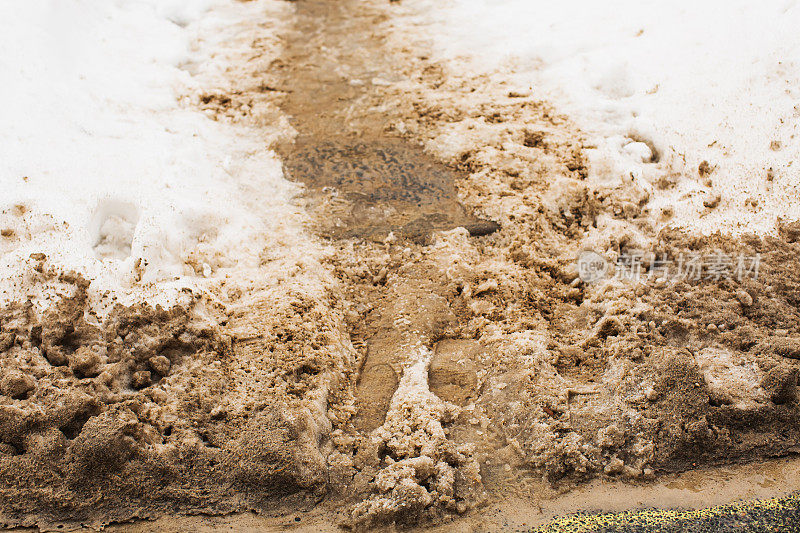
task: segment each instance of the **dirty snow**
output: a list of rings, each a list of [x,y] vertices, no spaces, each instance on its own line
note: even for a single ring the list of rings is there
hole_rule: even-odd
[[[145,297],[152,303],[170,304],[178,298],[182,287],[197,286],[258,265],[262,248],[271,244],[274,256],[308,253],[300,211],[291,203],[297,187],[283,179],[279,159],[264,147],[257,135],[214,121],[182,102],[224,69],[224,51],[219,44],[232,20],[246,20],[264,12],[290,9],[276,0],[242,3],[225,0],[100,2],[71,0],[0,3],[4,31],[0,35],[0,97],[6,104],[0,118],[0,230],[2,302],[31,298],[41,303],[45,294],[34,290],[31,254],[45,254],[50,264],[61,270],[74,269],[92,281],[92,299],[110,295],[122,302]]]
[[[587,132],[596,149],[589,151],[593,179],[612,183],[632,174],[645,190],[661,176],[672,175],[677,185],[654,195],[649,206],[656,217],[664,210],[675,212],[669,223],[709,233],[720,230],[736,234],[747,231],[774,232],[777,218],[800,219],[800,205],[795,200],[800,192],[792,159],[800,144],[797,134],[800,40],[795,29],[800,21],[800,4],[795,1],[756,3],[741,1],[704,0],[690,5],[634,0],[544,2],[525,0],[408,0],[398,9],[423,29],[408,41],[432,45],[437,58],[452,61],[451,68],[514,74],[515,84],[509,92],[530,93],[555,103]],[[704,160],[711,174],[697,172]]]

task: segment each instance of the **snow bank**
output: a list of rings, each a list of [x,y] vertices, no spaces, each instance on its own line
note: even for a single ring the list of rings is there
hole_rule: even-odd
[[[237,269],[258,266],[264,247],[278,242],[284,254],[297,242],[302,247],[301,212],[290,203],[297,187],[283,180],[279,160],[253,135],[215,121],[180,104],[180,96],[203,86],[203,76],[190,73],[201,63],[211,72],[218,51],[197,46],[198,36],[228,22],[229,18],[252,19],[266,9],[283,9],[277,0],[242,3],[231,0],[155,1],[35,0],[0,3],[0,99],[5,107],[0,114],[0,289],[2,302],[30,299],[41,304],[43,294],[35,294],[33,266],[45,253],[48,263],[62,270],[74,269],[93,281],[91,291],[96,299],[109,295],[121,302],[144,298],[167,305],[180,297],[181,289],[225,278]]]
[[[430,42],[438,58],[463,61],[460,66],[488,74],[495,71],[513,72],[519,87],[554,102],[592,136],[598,148],[590,152],[595,177],[609,182],[631,173],[648,177],[669,172],[681,174],[677,186],[657,194],[651,205],[655,213],[668,206],[675,212],[673,223],[706,232],[722,229],[734,233],[746,231],[773,232],[777,216],[800,219],[799,187],[793,158],[800,146],[800,137],[796,138],[800,81],[800,41],[796,29],[800,21],[800,5],[796,0],[765,2],[707,0],[686,4],[641,0],[543,2],[528,0],[406,0],[402,8],[422,29],[417,38]],[[722,198],[717,208],[704,207],[718,194]],[[712,174],[698,173],[698,168],[705,160]]]

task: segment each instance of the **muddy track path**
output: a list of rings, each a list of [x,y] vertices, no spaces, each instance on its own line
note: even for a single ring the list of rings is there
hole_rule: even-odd
[[[446,404],[437,396],[463,404],[477,395],[474,358],[483,352],[479,342],[461,338],[458,329],[469,315],[442,263],[441,252],[435,252],[434,233],[461,227],[465,236],[481,237],[496,232],[500,225],[474,215],[457,200],[456,182],[465,179],[466,173],[438,161],[413,142],[390,132],[390,125],[399,112],[386,105],[379,89],[402,79],[403,75],[388,59],[384,39],[372,31],[386,17],[382,10],[365,3],[306,0],[297,3],[297,24],[288,39],[283,63],[286,67],[281,88],[287,95],[281,106],[298,133],[293,143],[279,148],[288,177],[305,183],[320,235],[336,238],[337,258],[332,261],[351,307],[348,319],[352,341],[360,357],[346,395],[352,395],[353,416],[337,425],[345,455],[353,455],[351,471],[333,472],[344,497],[365,500],[351,511],[353,523],[364,525],[405,513],[420,514],[428,507],[465,511],[483,499],[478,465],[462,444],[448,438],[442,423],[452,423],[454,404]],[[425,477],[434,495],[417,484],[421,493],[399,497],[374,494],[375,476],[386,470],[387,462],[409,462],[412,471],[430,469]],[[386,442],[411,431],[405,449],[390,450]]]
[[[363,242],[368,255],[380,254],[386,243],[399,239],[416,251],[429,242],[434,231],[465,227],[473,235],[490,234],[500,226],[472,215],[457,199],[455,181],[464,178],[464,174],[437,161],[414,143],[387,132],[392,117],[375,88],[388,85],[403,75],[387,60],[383,38],[371,31],[386,15],[364,3],[306,0],[297,2],[297,22],[287,41],[283,64],[288,68],[282,88],[287,94],[281,106],[299,133],[292,143],[280,148],[288,178],[303,182],[314,205],[321,235]],[[355,284],[349,279],[346,284],[360,294],[351,294],[355,305],[368,309],[365,327],[353,324],[352,340],[363,351],[355,380],[355,429],[366,434],[383,424],[403,372],[427,352],[435,352],[435,343],[456,323],[443,273],[427,260],[404,270],[401,261],[394,260]]]

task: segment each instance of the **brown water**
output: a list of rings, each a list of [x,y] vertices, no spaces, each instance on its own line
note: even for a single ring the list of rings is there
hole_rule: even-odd
[[[324,235],[336,238],[360,237],[383,241],[390,233],[421,243],[425,242],[432,231],[464,226],[474,235],[487,234],[497,229],[496,225],[470,215],[457,201],[454,181],[457,177],[454,171],[430,158],[420,149],[398,138],[382,137],[366,142],[345,137],[334,138],[306,137],[284,153],[284,168],[288,178],[306,184],[312,197],[329,207],[330,216],[321,224],[321,231]]]

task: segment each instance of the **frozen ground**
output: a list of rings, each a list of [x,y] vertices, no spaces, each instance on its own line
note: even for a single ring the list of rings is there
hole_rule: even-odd
[[[673,209],[672,224],[711,233],[715,231],[775,233],[777,217],[797,219],[800,213],[795,155],[800,145],[797,126],[800,73],[800,41],[795,30],[800,20],[800,3],[791,0],[760,3],[741,1],[705,0],[684,5],[652,1],[615,0],[606,3],[577,0],[554,2],[519,0],[407,0],[402,5],[420,29],[410,34],[424,43],[431,42],[435,57],[447,60],[452,68],[511,77],[516,89],[553,102],[587,132],[596,149],[587,151],[595,179],[613,183],[631,174],[651,180],[660,175],[652,163],[676,174],[677,187],[655,194],[650,205],[657,217],[663,209]],[[721,198],[716,209],[705,208],[718,194]],[[704,161],[713,173],[697,172]]]

